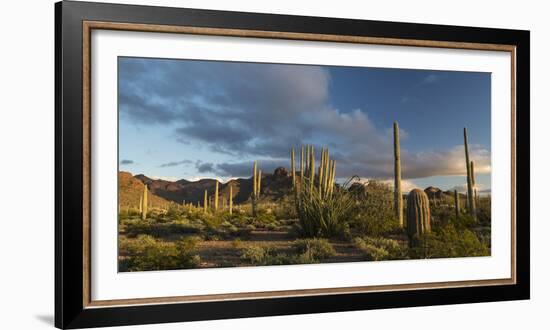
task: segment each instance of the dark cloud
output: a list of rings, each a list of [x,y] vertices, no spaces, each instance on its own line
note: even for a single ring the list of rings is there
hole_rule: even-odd
[[[185,164],[190,164],[193,162],[190,160],[184,160],[180,161],[174,161],[166,163],[159,165],[159,167],[172,167]]]
[[[134,164],[134,161],[132,160],[124,159],[120,161],[120,164],[123,165],[129,165]]]
[[[214,164],[209,162],[204,163],[200,162],[196,162],[196,167],[199,173],[214,173]]]

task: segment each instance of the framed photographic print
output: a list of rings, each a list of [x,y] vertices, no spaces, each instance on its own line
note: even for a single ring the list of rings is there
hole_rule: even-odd
[[[529,299],[529,31],[294,16],[62,1],[56,6],[56,327],[73,328],[169,322],[524,299]]]

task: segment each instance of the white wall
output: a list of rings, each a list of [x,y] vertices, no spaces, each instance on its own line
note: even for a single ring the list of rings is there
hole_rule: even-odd
[[[550,130],[545,122],[550,121],[547,79],[550,75],[548,62],[550,25],[544,1],[466,0],[447,2],[438,0],[428,1],[333,1],[329,2],[285,0],[270,1],[214,0],[191,1],[143,0],[121,2],[246,11],[447,24],[525,29],[531,30],[532,118],[532,216],[532,299],[528,301],[414,308],[299,316],[276,317],[181,324],[142,326],[148,329],[296,329],[300,327],[321,329],[348,328],[396,328],[401,327],[429,329],[486,329],[548,328],[548,320],[545,314],[550,304],[550,267],[547,242],[550,231],[550,220],[545,209],[548,177],[544,175],[550,158],[544,151],[548,149]],[[54,136],[53,97],[54,90],[53,81],[53,1],[49,0],[3,2],[0,13],[0,179],[0,329],[44,329],[53,327],[53,172],[53,140]]]

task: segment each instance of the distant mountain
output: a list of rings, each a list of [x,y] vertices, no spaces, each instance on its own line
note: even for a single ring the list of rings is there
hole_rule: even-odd
[[[142,174],[137,174],[132,179],[147,185],[151,193],[163,200],[176,202],[180,204],[184,201],[194,203],[200,202],[202,205],[205,189],[208,193],[208,196],[213,196],[215,191],[216,179],[202,179],[197,181],[179,180],[174,182],[160,179],[152,179]],[[276,200],[280,199],[289,193],[292,187],[292,180],[286,169],[279,167],[271,174],[262,174],[261,185],[261,198],[265,200]],[[224,199],[228,200],[229,196],[230,184],[232,186],[233,202],[237,204],[243,203],[249,200],[253,189],[253,182],[252,178],[240,178],[229,181],[225,183],[219,182],[219,192],[220,200]],[[126,194],[130,189],[123,190],[121,185],[121,195]],[[132,174],[125,172],[119,172],[119,178],[122,173],[126,176]]]
[[[119,204],[122,208],[130,206],[130,207],[139,208],[140,199],[143,195],[144,185],[142,181],[135,177],[131,173],[122,171],[118,173],[119,197]],[[148,197],[148,203],[153,206],[160,207],[166,206],[171,202],[161,197],[157,196],[149,190]]]

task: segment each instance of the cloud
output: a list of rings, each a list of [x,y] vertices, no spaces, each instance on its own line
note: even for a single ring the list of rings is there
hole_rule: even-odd
[[[134,164],[134,161],[133,160],[123,159],[120,161],[121,166],[122,165],[129,165]]]
[[[328,94],[331,81],[330,72],[325,68],[317,66],[199,61],[132,59],[122,58],[120,62],[120,105],[121,117],[142,125],[158,125],[174,133],[174,139],[183,143],[191,143],[216,153],[224,154],[233,161],[194,163],[199,173],[211,173],[226,177],[250,175],[252,162],[241,159],[259,159],[263,170],[271,172],[278,166],[289,166],[289,147],[315,143],[318,158],[321,145],[330,149],[331,155],[337,162],[337,177],[348,178],[353,175],[385,179],[393,177],[393,146],[392,131],[386,127],[377,127],[364,109],[342,110],[332,105]],[[446,150],[411,152],[402,146],[403,179],[409,179],[441,175],[465,175],[464,155],[462,145]],[[476,171],[481,174],[490,171],[490,152],[479,146],[471,146],[471,156],[476,162]],[[431,73],[422,80],[424,84],[436,82],[439,78]],[[407,127],[403,127],[403,141],[407,136]],[[162,165],[175,166],[179,162],[170,162]]]
[[[159,167],[164,167],[162,168],[169,167],[174,167],[180,165],[186,164],[190,164],[193,162],[190,160],[184,160],[180,161],[174,161],[166,163],[159,165]]]
[[[425,77],[419,82],[419,86],[431,84],[438,82],[440,79],[441,78],[437,75],[432,73]]]
[[[196,163],[196,169],[197,169],[199,173],[214,173],[214,164],[209,162],[205,163],[198,161]]]

